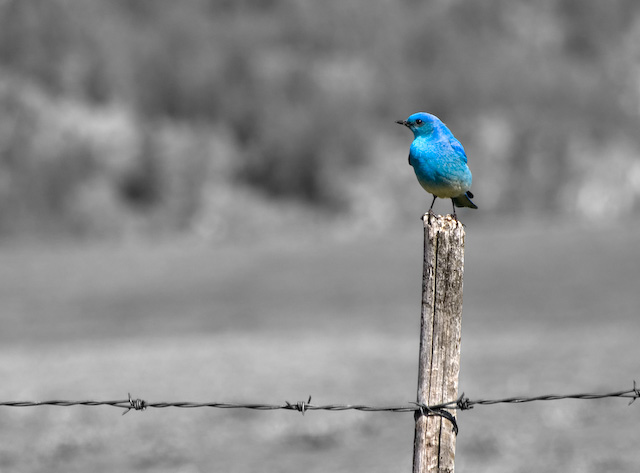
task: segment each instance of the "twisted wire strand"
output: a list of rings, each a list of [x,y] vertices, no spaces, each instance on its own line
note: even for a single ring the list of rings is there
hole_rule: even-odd
[[[634,380],[632,389],[606,393],[587,393],[560,395],[554,394],[548,394],[529,397],[510,397],[499,399],[482,399],[474,400],[470,399],[463,394],[456,400],[434,405],[427,405],[416,403],[410,403],[402,405],[375,406],[360,404],[335,404],[319,405],[311,404],[311,396],[305,401],[291,403],[287,401],[283,404],[250,403],[206,402],[191,402],[187,401],[169,402],[148,402],[144,400],[132,398],[130,393],[128,399],[107,401],[91,400],[57,400],[35,401],[0,401],[0,407],[20,407],[53,406],[63,407],[76,406],[108,406],[126,409],[125,414],[131,410],[144,410],[150,408],[205,408],[268,410],[294,410],[303,414],[309,411],[342,411],[353,410],[367,412],[420,412],[424,415],[438,415],[451,420],[452,415],[443,409],[454,410],[467,410],[479,405],[511,404],[541,401],[552,401],[568,399],[583,400],[590,400],[610,398],[623,398],[630,399],[629,405],[640,397],[640,391]]]

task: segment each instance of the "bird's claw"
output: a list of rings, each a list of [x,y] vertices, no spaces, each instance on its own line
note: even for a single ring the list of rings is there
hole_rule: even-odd
[[[420,220],[424,221],[426,216],[428,224],[432,223],[431,222],[431,218],[437,217],[436,216],[432,209],[429,209],[428,212],[427,212],[420,217]]]
[[[465,227],[465,224],[458,219],[457,214],[453,213],[454,214],[449,214],[450,218],[456,222],[456,224],[463,225],[461,226]]]

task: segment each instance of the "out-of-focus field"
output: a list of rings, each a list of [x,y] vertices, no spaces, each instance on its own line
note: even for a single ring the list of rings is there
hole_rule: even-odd
[[[414,401],[416,388],[422,239],[419,221],[400,235],[330,244],[321,235],[289,237],[284,241],[216,246],[194,241],[116,246],[5,247],[0,249],[0,397],[4,400],[82,399],[124,399],[128,392],[149,401],[298,402],[313,394],[312,403],[395,404]],[[606,392],[631,388],[633,378],[639,379],[640,226],[634,223],[613,228],[553,222],[511,226],[507,221],[467,222],[461,389],[472,399],[553,393]],[[121,414],[110,407],[4,407],[0,409],[0,471],[48,472],[167,471],[370,472],[411,471],[413,416],[409,414],[345,412],[296,412],[166,408]],[[456,465],[459,472],[637,472],[640,468],[638,434],[640,401],[628,407],[624,399],[593,401],[561,401],[480,407],[460,413]]]

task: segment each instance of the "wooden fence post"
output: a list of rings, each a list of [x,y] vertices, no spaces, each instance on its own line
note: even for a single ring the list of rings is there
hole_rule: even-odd
[[[424,215],[424,249],[421,324],[417,403],[432,406],[457,399],[460,362],[460,351],[464,256],[464,226],[450,216]],[[452,473],[454,468],[456,436],[451,420],[422,411],[416,411],[413,473]],[[449,410],[451,414],[455,415],[455,411]]]

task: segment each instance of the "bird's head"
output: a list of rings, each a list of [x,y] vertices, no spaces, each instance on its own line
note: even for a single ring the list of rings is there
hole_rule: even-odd
[[[442,123],[436,116],[425,112],[418,112],[408,117],[406,120],[397,120],[396,123],[406,126],[413,132],[415,137],[430,135],[438,125]]]

